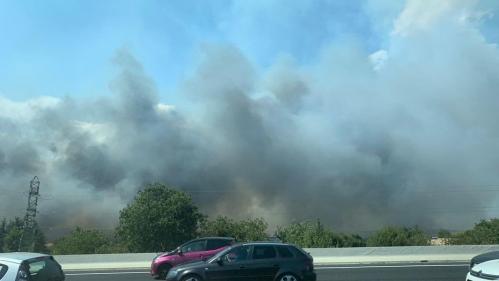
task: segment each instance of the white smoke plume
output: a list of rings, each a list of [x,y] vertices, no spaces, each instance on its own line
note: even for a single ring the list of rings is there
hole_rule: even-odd
[[[112,95],[93,100],[41,97],[22,102],[0,98],[0,212],[4,216],[23,216],[29,180],[36,174],[41,180],[40,224],[50,233],[58,233],[76,225],[112,228],[117,222],[118,211],[130,201],[143,183],[164,182],[190,193],[205,213],[237,217],[262,216],[274,225],[302,219],[318,218],[338,230],[360,232],[371,231],[388,224],[420,225],[428,229],[464,229],[481,218],[497,215],[497,196],[499,188],[499,126],[499,49],[485,39],[476,23],[478,17],[489,14],[476,12],[472,1],[439,1],[432,6],[422,5],[420,1],[409,1],[395,22],[386,48],[370,53],[359,47],[355,39],[341,41],[325,47],[313,65],[302,66],[290,56],[284,56],[263,72],[258,71],[239,49],[233,46],[204,45],[202,58],[192,76],[178,87],[178,93],[191,101],[190,110],[184,110],[160,101],[158,90],[140,63],[128,51],[119,51],[114,62],[121,72],[110,85]]]

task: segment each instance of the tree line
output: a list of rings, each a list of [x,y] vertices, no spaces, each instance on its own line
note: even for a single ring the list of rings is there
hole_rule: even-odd
[[[237,220],[222,215],[211,219],[201,213],[188,194],[161,184],[151,184],[145,186],[136,196],[133,201],[120,211],[118,227],[111,233],[99,230],[77,227],[67,235],[55,241],[51,247],[46,247],[46,239],[40,228],[36,225],[35,251],[56,254],[86,254],[140,252],[160,252],[170,250],[191,239],[204,236],[233,236],[238,242],[266,240],[271,236],[285,242],[295,244],[307,248],[386,246],[414,246],[429,245],[431,237],[418,227],[388,226],[381,229],[366,238],[359,235],[334,232],[319,221],[321,220],[295,222],[285,226],[277,227],[273,234],[269,235],[267,222],[262,218],[253,218]],[[441,230],[439,234],[446,244],[499,244],[499,219],[481,220],[472,229],[457,233]],[[0,222],[0,250],[6,252],[17,251],[23,223],[21,219],[15,218],[9,221],[5,219]]]

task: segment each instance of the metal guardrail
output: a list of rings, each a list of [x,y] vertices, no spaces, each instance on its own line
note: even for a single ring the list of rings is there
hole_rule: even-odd
[[[481,245],[477,246],[420,246],[398,247],[371,247],[349,248],[316,248],[304,249],[314,257],[314,263],[318,265],[351,264],[358,263],[402,263],[425,262],[467,262],[474,256],[483,253],[493,251],[499,251],[499,245]],[[60,255],[55,257],[61,264],[65,270],[87,270],[110,269],[128,269],[149,268],[151,261],[156,255],[155,253],[140,253],[136,254],[111,254],[89,255]]]

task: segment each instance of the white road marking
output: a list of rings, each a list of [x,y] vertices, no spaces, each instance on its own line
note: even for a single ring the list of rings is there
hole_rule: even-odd
[[[116,275],[135,274],[148,274],[150,273],[145,271],[143,272],[128,272],[124,271],[126,272],[94,272],[76,273],[67,273],[64,275],[69,276],[79,276],[96,275]]]

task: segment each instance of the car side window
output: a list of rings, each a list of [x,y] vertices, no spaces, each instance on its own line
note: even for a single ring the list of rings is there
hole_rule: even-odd
[[[289,248],[286,246],[276,246],[278,253],[280,258],[293,258],[293,255]]]
[[[0,264],[0,279],[5,275],[8,269],[8,266],[3,264]]]
[[[254,246],[253,253],[253,259],[268,259],[275,258],[276,256],[276,252],[274,247],[270,245],[257,245],[259,246]]]
[[[217,249],[230,245],[230,240],[222,239],[211,239],[207,241],[207,246],[206,250],[213,250]]]
[[[295,247],[291,246],[288,248],[294,253],[296,257],[301,258],[307,258],[307,256],[300,250]]]
[[[37,260],[28,263],[28,271],[30,276],[38,276],[38,274],[41,270],[45,268],[45,261],[43,260]]]
[[[197,241],[192,242],[188,244],[187,244],[181,248],[182,253],[186,253],[200,251],[204,251],[205,249],[206,240],[199,240]]]
[[[234,248],[229,251],[221,257],[221,260],[225,263],[229,264],[248,260],[249,252],[249,246],[241,246]]]

